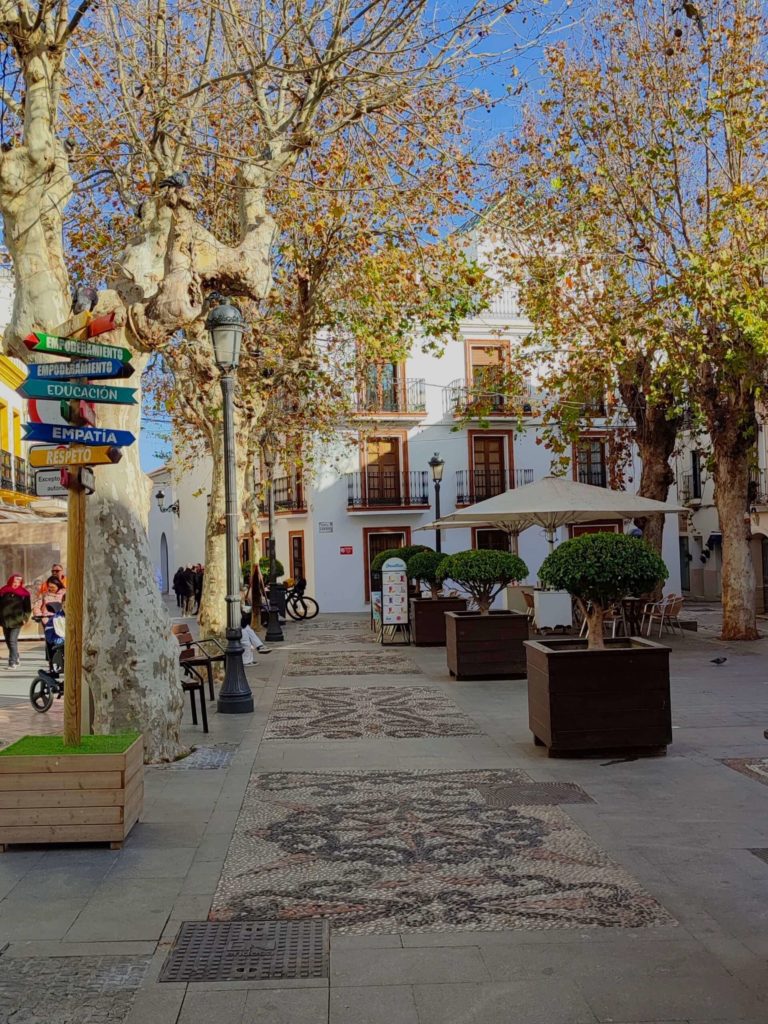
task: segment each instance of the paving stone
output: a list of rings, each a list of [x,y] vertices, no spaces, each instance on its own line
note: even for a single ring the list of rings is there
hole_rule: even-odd
[[[419,985],[414,986],[414,995],[417,1007],[419,1024],[593,1024],[597,1019],[587,1003],[574,986],[549,977],[545,984],[521,981],[506,983]]]
[[[122,957],[12,958],[0,957],[0,1021],[19,1024],[122,1024],[129,1013],[134,996],[141,984],[149,963],[149,957]]]
[[[336,951],[331,958],[331,987],[394,985],[411,985],[420,983],[461,982],[488,981],[490,977],[478,949],[469,947],[454,949],[402,949],[392,948]]]
[[[178,1019],[178,1024],[241,1024],[246,1002],[247,992],[243,989],[229,989],[225,991],[206,991],[195,985],[190,985],[187,990]]]
[[[328,991],[323,988],[291,988],[289,989],[248,990],[243,1014],[241,1020],[243,1024],[327,1024],[328,1016]],[[408,1024],[396,1018],[390,1018],[388,1024]],[[359,1018],[359,1024],[363,1024],[363,1020]]]
[[[420,1024],[416,1008],[412,986],[388,985],[382,986],[348,987],[337,989],[332,989],[330,993],[329,1024]]]

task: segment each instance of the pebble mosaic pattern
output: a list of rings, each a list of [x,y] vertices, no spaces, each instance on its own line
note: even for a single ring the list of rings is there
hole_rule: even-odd
[[[357,934],[432,931],[654,926],[673,922],[665,910],[592,842],[561,809],[549,806],[490,808],[478,789],[531,781],[522,771],[465,771],[273,773],[252,776],[210,915],[213,920],[327,918],[337,932]]]
[[[750,757],[752,758],[740,758],[722,759],[722,763],[740,773],[765,785],[768,785],[768,758]]]
[[[121,1024],[128,1015],[136,992],[144,979],[150,960],[146,957],[106,956],[102,957],[13,958],[0,956],[0,1024],[89,1024]]]
[[[481,730],[450,698],[437,689],[426,687],[367,687],[356,689],[341,687],[318,688],[289,688],[279,691],[264,735],[264,739],[348,739],[366,737],[399,738],[442,737],[480,734]]]
[[[222,744],[215,746],[199,746],[190,755],[175,762],[153,766],[162,770],[210,770],[228,768],[234,756],[237,746]]]
[[[413,661],[402,655],[389,652],[378,653],[338,651],[339,652],[315,652],[305,655],[298,654],[292,658],[284,672],[284,676],[341,675],[354,675],[383,674],[381,675],[420,674],[420,670]]]

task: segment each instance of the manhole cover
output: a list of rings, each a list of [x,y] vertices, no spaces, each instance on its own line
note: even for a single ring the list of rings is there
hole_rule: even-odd
[[[578,785],[569,783],[540,783],[533,782],[506,784],[498,786],[482,785],[477,786],[488,806],[498,808],[530,805],[553,805],[579,803],[594,803],[593,799]]]
[[[320,920],[290,922],[183,922],[174,945],[163,966],[159,980],[164,982],[254,981],[258,980],[327,978],[329,973],[329,922]]]

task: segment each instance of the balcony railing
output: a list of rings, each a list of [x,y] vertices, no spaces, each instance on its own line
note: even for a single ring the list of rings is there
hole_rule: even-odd
[[[34,474],[31,468],[25,460],[18,456],[14,456],[14,470],[15,492],[30,495],[34,494]]]
[[[748,489],[748,507],[768,505],[768,482],[766,479],[766,470],[762,469],[751,469]]]
[[[0,454],[0,487],[6,490],[13,490],[13,457],[10,452],[2,451]]]
[[[693,501],[700,501],[702,496],[701,479],[692,473],[683,474],[680,486],[680,497],[683,503],[687,504]]]
[[[366,470],[346,474],[348,494],[347,499],[347,509],[363,509],[429,507],[428,471],[411,471],[406,473],[397,471],[385,471],[370,467]]]
[[[605,488],[608,484],[607,472],[605,466],[594,466],[586,467],[578,466],[578,481],[582,483]]]
[[[474,469],[474,470],[456,470],[456,505],[469,505],[495,496],[515,487],[523,486],[533,482],[533,469],[516,469],[510,473],[506,471]]]
[[[357,397],[357,406],[358,412],[370,414],[422,414],[426,412],[425,379],[405,379],[407,380],[364,381],[360,386]]]
[[[520,414],[531,416],[534,412],[533,403],[534,389],[530,383],[522,384],[515,395],[494,392],[491,385],[485,386],[479,383],[468,385],[465,379],[461,378],[450,383],[443,392],[444,412],[448,414],[463,415],[475,413],[480,416],[508,416]]]
[[[275,477],[272,484],[274,499],[274,507],[276,512],[287,511],[306,511],[306,501],[304,495],[302,482],[294,476]],[[268,515],[267,499],[265,495],[259,502],[259,511],[261,515]]]

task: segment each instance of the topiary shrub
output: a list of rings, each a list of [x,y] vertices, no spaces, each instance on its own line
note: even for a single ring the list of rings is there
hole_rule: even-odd
[[[441,583],[437,575],[440,566],[447,556],[431,550],[417,552],[407,560],[406,569],[408,578],[428,587],[434,599],[440,595]]]
[[[481,614],[488,614],[492,602],[496,595],[510,583],[521,580],[528,575],[528,568],[519,556],[511,553],[493,550],[469,550],[447,556],[440,566],[437,575],[441,585],[447,578],[451,580],[474,600]]]
[[[595,533],[581,536],[565,542],[547,556],[539,571],[539,578],[545,585],[567,591],[577,599],[588,621],[588,648],[599,649],[604,648],[603,623],[606,610],[626,596],[638,596],[652,590],[669,576],[667,567],[659,555],[642,540],[625,534]]]
[[[259,567],[263,577],[268,581],[269,577],[270,560],[268,556],[264,556],[259,559]],[[276,578],[281,578],[284,574],[284,568],[282,563],[277,559],[275,560],[276,572]]]
[[[370,569],[372,572],[381,571],[384,563],[387,559],[395,557],[400,558],[407,563],[409,558],[416,553],[426,551],[431,551],[432,549],[425,545],[412,545],[399,548],[388,549],[375,556],[371,564]]]

